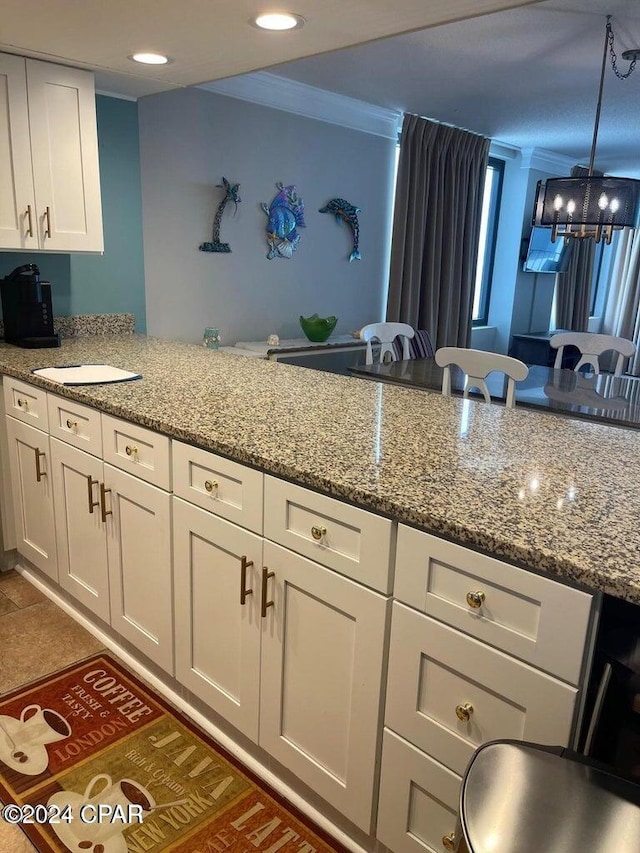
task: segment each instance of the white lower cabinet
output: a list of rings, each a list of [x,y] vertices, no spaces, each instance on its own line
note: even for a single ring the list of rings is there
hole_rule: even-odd
[[[64,442],[52,438],[53,488],[56,511],[56,527],[61,586],[167,672],[173,673],[173,642],[171,552],[171,515],[169,494],[135,478]]]
[[[254,742],[258,740],[261,626],[260,607],[260,582],[262,562],[262,538],[213,514],[173,497],[176,677],[185,686]]]
[[[17,550],[54,581],[58,583],[58,575],[54,515],[54,502],[51,472],[51,458],[49,436],[40,430],[12,417],[6,417],[9,458],[16,527]]]

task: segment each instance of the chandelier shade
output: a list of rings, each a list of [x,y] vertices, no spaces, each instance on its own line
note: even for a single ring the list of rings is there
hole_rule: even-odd
[[[626,73],[619,72],[614,46],[614,37],[609,14],[607,19],[595,120],[589,165],[586,176],[551,178],[537,183],[532,225],[551,228],[551,239],[553,243],[561,235],[567,242],[572,238],[594,238],[597,243],[602,239],[610,244],[615,229],[626,227],[637,227],[640,208],[640,180],[622,177],[594,175],[594,165],[604,83],[607,53],[608,48],[613,69],[617,78],[624,79],[630,76],[640,55],[639,48],[622,53],[624,59],[629,59],[631,63]]]

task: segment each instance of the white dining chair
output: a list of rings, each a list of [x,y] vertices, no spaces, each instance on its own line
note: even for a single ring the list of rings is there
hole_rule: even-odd
[[[360,331],[360,338],[367,343],[365,363],[369,365],[373,364],[373,357],[372,342],[378,341],[380,345],[379,361],[383,364],[385,360],[395,361],[396,357],[393,347],[393,341],[397,336],[401,336],[403,344],[402,359],[407,361],[410,357],[409,341],[414,335],[414,330],[410,325],[396,322],[382,322],[365,325]],[[388,354],[389,358],[385,359]]]
[[[463,393],[463,397],[468,397],[471,389],[476,388],[482,393],[486,402],[492,402],[485,381],[486,377],[494,371],[503,372],[508,378],[508,385],[505,405],[512,408],[515,404],[515,381],[520,381],[527,378],[529,370],[528,366],[519,360],[512,357],[496,353],[473,349],[457,347],[443,347],[435,352],[435,362],[443,369],[442,395],[451,396],[451,382],[450,365],[457,365],[465,374],[465,381]]]
[[[560,332],[550,337],[550,346],[557,350],[553,369],[561,369],[563,357],[564,347],[571,345],[576,347],[580,352],[580,358],[574,368],[575,372],[585,365],[591,365],[593,374],[600,374],[599,357],[605,352],[610,351],[617,352],[618,356],[614,371],[615,376],[621,376],[624,360],[636,354],[636,347],[633,342],[625,338],[609,335],[585,332]]]

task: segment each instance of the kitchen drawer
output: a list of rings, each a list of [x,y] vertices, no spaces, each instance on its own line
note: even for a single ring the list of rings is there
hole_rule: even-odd
[[[3,381],[3,385],[6,413],[22,421],[47,432],[48,428],[47,395],[45,390],[5,375]]]
[[[562,583],[536,574],[401,524],[398,531],[394,597],[399,600],[565,680],[575,685],[580,683],[584,649],[591,616],[592,596]],[[466,598],[478,594],[482,602]]]
[[[102,457],[102,436],[101,417],[99,411],[59,396],[49,393],[47,397],[49,429],[51,435],[63,441],[98,457]]]
[[[577,695],[576,689],[509,656],[395,601],[393,607],[385,721],[386,725],[456,772],[463,773],[474,748],[491,739],[510,738],[542,743],[569,745]],[[468,721],[458,718],[466,712]]]
[[[104,461],[165,490],[170,491],[171,487],[170,454],[170,443],[168,438],[148,429],[102,413],[103,457]]]
[[[264,505],[264,536],[331,569],[384,593],[391,593],[391,552],[392,522],[342,502],[270,476],[265,476]]]
[[[174,494],[213,513],[261,535],[263,524],[263,473],[207,451],[174,440],[172,452],[173,470],[173,488]]]
[[[431,850],[440,853],[447,849],[442,842],[455,831],[461,781],[460,777],[404,740],[385,728],[383,735],[382,761],[376,837],[388,848],[396,853],[424,853]]]

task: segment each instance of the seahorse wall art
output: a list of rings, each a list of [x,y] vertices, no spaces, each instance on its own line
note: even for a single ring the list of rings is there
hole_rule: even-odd
[[[353,243],[353,249],[349,256],[349,262],[356,259],[361,260],[361,255],[359,249],[359,228],[358,213],[362,210],[341,198],[333,198],[323,207],[319,209],[319,213],[330,213],[334,214],[337,222],[344,221],[350,228],[352,233]]]
[[[199,246],[199,250],[206,252],[230,253],[231,249],[228,243],[224,243],[220,241],[220,227],[222,215],[226,205],[231,201],[235,204],[234,215],[241,200],[238,194],[240,183],[232,184],[224,177],[222,177],[223,184],[215,186],[224,189],[225,193],[223,198],[218,206],[214,217],[213,226],[212,241],[203,243]]]
[[[284,186],[280,181],[275,186],[279,191],[268,207],[266,203],[261,203],[261,208],[268,217],[267,228],[267,241],[269,248],[266,258],[271,259],[278,257],[290,259],[297,248],[300,238],[297,228],[306,227],[304,219],[304,206],[302,200],[297,193],[295,185]]]

